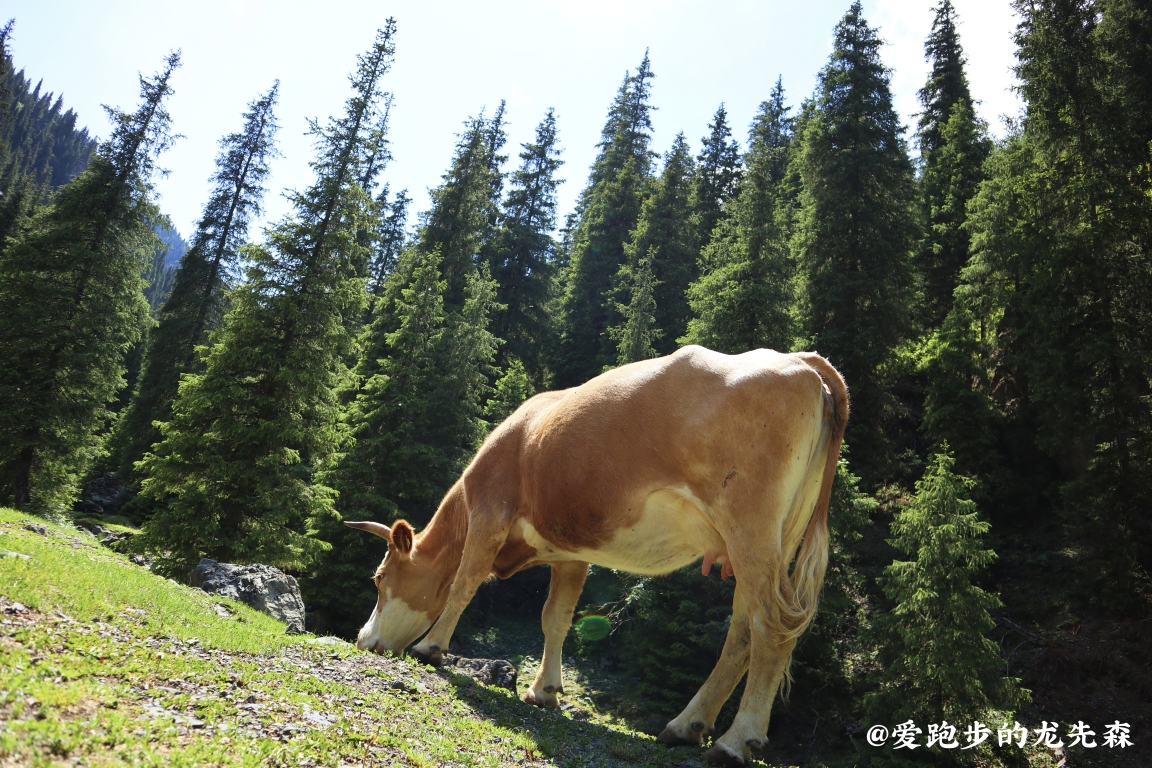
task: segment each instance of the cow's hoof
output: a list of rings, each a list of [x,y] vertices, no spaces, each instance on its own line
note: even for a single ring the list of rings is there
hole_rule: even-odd
[[[527,703],[538,707],[551,709],[558,708],[559,704],[558,697],[553,693],[548,692],[538,693],[530,688],[523,694],[522,700]]]
[[[441,650],[435,647],[431,650],[427,652],[422,651],[415,647],[409,649],[409,654],[422,663],[430,665],[434,667],[440,667],[443,662],[443,655]]]
[[[665,728],[657,737],[657,741],[670,747],[691,746],[699,746],[701,740],[699,737],[695,738],[686,738],[680,735],[669,726]]]
[[[718,742],[711,747],[704,755],[704,760],[708,763],[714,765],[724,766],[728,768],[743,768],[746,764],[745,758],[741,755],[737,755],[724,745]]]

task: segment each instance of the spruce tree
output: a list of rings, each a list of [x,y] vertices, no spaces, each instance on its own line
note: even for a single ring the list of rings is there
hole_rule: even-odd
[[[85,129],[76,129],[77,115],[73,110],[63,111],[63,96],[41,93],[42,81],[34,85],[22,70],[17,71],[7,48],[15,20],[10,20],[0,31],[0,166],[0,193],[6,196],[26,182],[41,193],[61,187],[86,168],[97,143]]]
[[[578,200],[578,224],[572,233],[563,296],[560,303],[561,332],[555,369],[555,385],[559,387],[575,386],[596,375],[616,360],[615,345],[607,329],[617,321],[616,303],[612,294],[614,279],[626,259],[624,248],[637,224],[643,201],[647,194],[654,155],[650,149],[652,107],[649,102],[652,74],[647,52],[636,73],[626,75],[611,108],[599,145],[600,151],[592,167],[588,184]]]
[[[551,108],[536,129],[534,140],[523,145],[520,168],[511,175],[511,188],[503,205],[502,226],[486,251],[492,275],[499,286],[497,301],[504,307],[493,317],[493,332],[506,343],[501,346],[500,359],[504,361],[520,361],[527,369],[533,380],[542,384],[545,376],[546,352],[551,348],[553,329],[547,307],[556,273],[557,245],[551,234],[556,224],[556,190],[561,181],[554,176],[561,165],[555,113]]]
[[[439,254],[412,247],[402,255],[400,268],[389,277],[385,297],[378,304],[355,372],[358,385],[352,394],[347,419],[356,442],[325,480],[340,492],[340,509],[344,519],[369,519],[387,523],[402,517],[419,527],[427,523],[443,495],[460,474],[488,427],[482,418],[497,341],[487,327],[494,307],[495,287],[484,264],[466,277],[464,306],[455,312],[447,307],[448,280],[441,278]],[[333,546],[331,552],[302,583],[321,629],[352,636],[372,603],[356,585],[379,563],[381,552],[377,541],[344,527],[336,517],[320,521],[318,535]]]
[[[524,402],[535,394],[535,389],[526,369],[520,360],[512,359],[503,375],[497,380],[490,397],[485,405],[484,413],[491,425],[497,426],[509,416]]]
[[[967,263],[970,234],[963,227],[967,205],[983,176],[982,165],[992,151],[985,124],[976,117],[964,69],[965,61],[956,28],[956,15],[950,0],[942,0],[937,7],[931,33],[925,44],[926,57],[932,67],[927,83],[918,94],[924,110],[920,116],[917,134],[921,156],[921,206],[925,232],[917,257],[917,266],[923,283],[924,321],[930,328],[939,325],[950,308],[961,268]]]
[[[141,291],[142,255],[155,237],[149,224],[156,214],[149,197],[154,157],[171,143],[170,119],[163,101],[172,93],[169,82],[180,56],[173,52],[155,78],[140,78],[142,103],[133,114],[109,108],[114,130],[88,168],[60,190],[50,205],[41,209],[18,240],[9,244],[0,263],[0,375],[0,500],[11,505],[50,508],[75,498],[79,479],[100,446],[97,434],[107,418],[106,406],[123,384],[122,354],[137,340],[142,317],[149,311]]]
[[[344,114],[324,126],[311,122],[319,154],[312,164],[317,181],[292,197],[293,213],[267,230],[265,244],[246,246],[241,252],[250,265],[247,282],[229,294],[230,307],[203,362],[205,372],[184,377],[170,422],[161,427],[163,439],[136,467],[144,477],[141,491],[161,504],[140,536],[140,547],[157,554],[164,572],[182,575],[203,556],[235,562],[263,562],[298,568],[308,565],[327,545],[310,535],[320,520],[334,516],[335,491],[318,480],[348,441],[336,392],[348,378],[344,363],[355,349],[349,318],[361,318],[366,295],[358,266],[367,263],[367,248],[359,234],[370,224],[370,197],[359,185],[373,152],[372,127],[379,125],[382,77],[392,65],[395,25],[391,19],[365,55],[359,56]]]
[[[651,256],[646,254],[628,269],[627,275],[630,298],[629,303],[618,308],[623,322],[610,328],[608,332],[617,345],[617,364],[621,365],[658,356],[655,344],[660,341],[664,334],[657,324],[658,307],[655,297],[659,284],[655,277]]]
[[[793,267],[788,250],[781,194],[792,136],[792,122],[785,104],[781,79],[777,80],[769,99],[762,103],[751,128],[745,168],[737,196],[726,206],[726,213],[701,256],[702,275],[686,291],[693,316],[680,343],[695,343],[730,354],[761,348],[789,351],[795,334],[793,314]]]
[[[399,256],[408,242],[407,223],[409,206],[411,202],[406,190],[400,190],[389,203],[389,188],[386,183],[377,197],[376,202],[378,210],[377,227],[374,250],[371,256],[369,290],[374,300],[382,295],[387,277],[397,268]]]
[[[1028,104],[1021,126],[989,163],[989,175],[968,209],[973,251],[958,292],[984,344],[981,364],[991,373],[986,395],[1004,415],[1006,435],[1028,435],[1037,449],[1014,454],[1036,458],[1042,471],[1020,479],[1034,501],[1036,477],[1051,476],[1046,491],[1061,491],[1072,534],[1106,563],[1090,575],[1094,592],[1117,604],[1138,599],[1152,579],[1152,537],[1148,532],[1152,421],[1147,372],[1152,369],[1152,315],[1144,298],[1152,294],[1152,272],[1146,268],[1151,245],[1146,223],[1152,219],[1152,174],[1146,160],[1152,129],[1145,112],[1152,87],[1146,64],[1151,57],[1152,20],[1133,4],[1121,1],[1072,4],[1052,1],[1016,5],[1023,20],[1017,35],[1021,92]],[[1035,469],[1017,460],[1017,471]]]
[[[439,253],[441,260],[439,268],[448,284],[445,300],[449,309],[458,310],[463,306],[465,286],[469,275],[475,270],[482,247],[492,238],[499,219],[499,197],[503,182],[499,170],[500,158],[495,155],[505,142],[503,124],[504,109],[503,103],[492,121],[481,115],[467,121],[465,131],[459,137],[454,158],[441,186],[431,191],[432,209],[424,215],[418,238],[418,247],[426,254]]]
[[[922,480],[916,484],[916,495],[893,519],[891,545],[913,560],[894,562],[886,567],[880,585],[895,607],[876,618],[873,639],[879,655],[878,688],[864,696],[865,709],[875,722],[895,723],[913,719],[935,722],[946,720],[958,726],[995,709],[1011,709],[1028,700],[1028,692],[1020,690],[1018,679],[1006,678],[998,645],[985,635],[995,626],[989,612],[1002,606],[999,599],[973,583],[997,556],[981,542],[990,525],[980,520],[976,504],[965,497],[973,482],[953,473],[953,461],[946,448],[934,456]]]
[[[690,311],[685,293],[696,276],[699,250],[697,222],[693,220],[692,204],[694,167],[687,142],[682,132],[675,139],[665,159],[662,175],[653,185],[650,196],[644,201],[637,225],[625,247],[626,262],[617,277],[618,292],[627,298],[620,306],[621,322],[610,329],[609,336],[619,344],[616,362],[626,362],[669,353],[676,349],[676,340],[686,332]]]
[[[727,206],[736,196],[742,174],[739,146],[732,136],[724,105],[722,102],[708,127],[710,134],[702,139],[702,150],[699,156],[693,187],[693,208],[698,221],[698,239],[702,246],[708,243]]]
[[[279,84],[249,104],[242,131],[224,136],[212,179],[214,187],[189,248],[182,257],[170,295],[158,313],[158,324],[149,334],[138,390],[117,426],[118,458],[118,478],[126,485],[134,480],[133,465],[161,438],[155,422],[169,422],[181,375],[203,370],[195,348],[206,343],[208,331],[217,326],[223,313],[225,288],[237,277],[240,248],[247,239],[249,222],[259,215],[270,159],[275,155],[274,138],[277,126],[273,115]]]
[[[892,475],[891,447],[883,431],[895,404],[889,389],[889,372],[895,348],[910,333],[911,281],[910,257],[916,232],[913,210],[913,174],[889,87],[888,73],[879,56],[881,41],[864,19],[859,1],[853,4],[835,29],[834,51],[828,64],[821,72],[815,109],[804,130],[800,157],[801,197],[793,245],[802,279],[801,308],[805,345],[827,357],[848,380],[853,399],[853,418],[847,437],[855,449],[857,466],[866,484],[875,485]]]

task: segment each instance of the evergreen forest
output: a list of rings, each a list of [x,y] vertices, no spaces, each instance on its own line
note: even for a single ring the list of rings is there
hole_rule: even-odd
[[[873,724],[1061,723],[1125,721],[1146,740],[1152,718],[1152,10],[1140,0],[1014,0],[1020,113],[997,139],[976,112],[955,7],[940,0],[923,51],[930,68],[914,126],[900,124],[880,35],[855,0],[834,28],[832,51],[809,95],[768,80],[752,125],[732,125],[722,102],[707,126],[684,126],[668,145],[655,144],[651,116],[662,98],[656,61],[640,48],[609,104],[591,169],[563,167],[563,115],[544,111],[529,142],[508,147],[509,106],[461,105],[462,128],[426,211],[411,211],[408,191],[391,189],[388,75],[404,39],[391,19],[353,62],[342,112],[311,122],[311,180],[278,221],[262,219],[277,147],[279,82],[251,83],[251,100],[220,143],[201,217],[185,243],[160,209],[153,186],[162,154],[179,138],[169,110],[180,53],[142,65],[137,104],[110,109],[111,134],[96,140],[63,101],[17,67],[8,49],[15,21],[0,33],[0,505],[57,520],[87,516],[139,527],[129,546],[157,572],[183,582],[200,559],[275,565],[299,579],[312,633],[353,638],[377,599],[368,579],[384,554],[380,541],[343,526],[343,520],[426,523],[488,433],[534,393],[577,386],[609,369],[697,344],[732,355],[759,348],[819,351],[845,376],[853,406],[832,497],[832,547],[819,614],[793,657],[791,696],[776,705],[762,759],[790,764],[1017,765],[1032,757],[1004,748],[870,751],[863,734]],[[644,731],[678,714],[714,666],[728,628],[734,582],[692,567],[657,579],[593,569],[579,610],[608,618],[612,632],[601,639],[573,630],[565,650],[621,680],[598,701]],[[460,649],[498,654],[499,640],[537,622],[549,586],[546,566],[483,585],[458,628]],[[583,184],[574,211],[557,210],[562,175]],[[718,734],[735,713],[740,687],[718,722]]]

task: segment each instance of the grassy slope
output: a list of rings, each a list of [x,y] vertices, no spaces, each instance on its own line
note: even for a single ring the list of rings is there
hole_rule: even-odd
[[[399,660],[360,653],[347,643],[286,635],[281,624],[240,604],[166,581],[99,545],[89,535],[0,508],[0,762],[1,766],[79,763],[86,765],[581,765],[697,766],[702,749],[669,749],[584,711],[546,712],[527,707],[508,691],[484,687],[465,677]],[[26,522],[46,526],[46,535],[27,528]]]

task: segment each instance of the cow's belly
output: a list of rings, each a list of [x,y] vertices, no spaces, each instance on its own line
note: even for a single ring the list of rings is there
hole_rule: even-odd
[[[663,489],[649,494],[643,502],[641,514],[629,525],[623,525],[607,543],[595,549],[584,548],[574,551],[562,550],[542,537],[527,520],[518,521],[521,537],[536,550],[541,561],[582,561],[609,568],[645,575],[662,575],[687,565],[703,557],[705,552],[722,553],[725,549],[722,539],[709,522],[702,503],[688,489]],[[629,513],[621,519],[636,517]]]

